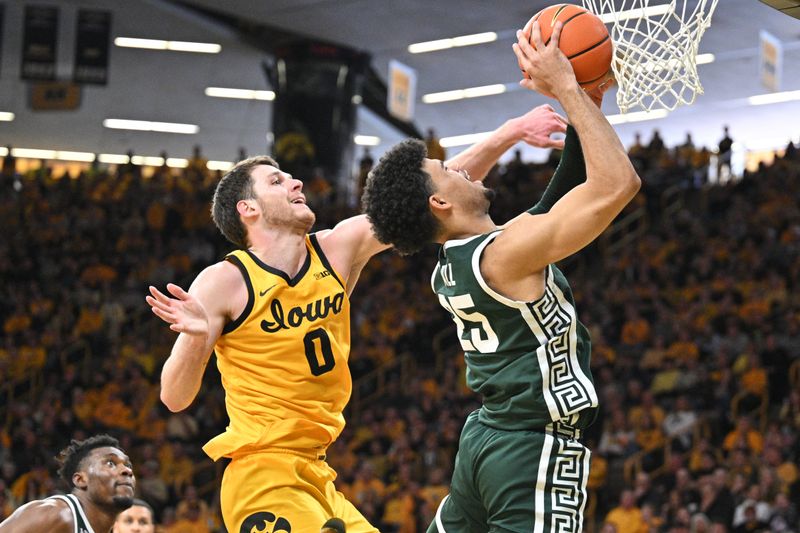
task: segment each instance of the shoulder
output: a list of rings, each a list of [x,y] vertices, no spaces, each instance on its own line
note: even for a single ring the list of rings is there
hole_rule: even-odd
[[[219,287],[227,289],[235,288],[236,285],[244,285],[244,280],[241,270],[235,261],[223,260],[207,267],[199,273],[192,285],[193,290],[211,289]]]
[[[245,275],[235,263],[227,260],[223,260],[206,268],[197,275],[188,292],[200,300],[207,309],[217,309],[221,312],[225,311],[225,307],[239,295],[246,297],[247,293],[247,287],[244,276]]]
[[[46,531],[54,533],[72,533],[74,521],[73,511],[65,501],[53,498],[53,499],[36,500],[24,505],[15,511],[0,527],[0,532],[16,532],[21,533]]]

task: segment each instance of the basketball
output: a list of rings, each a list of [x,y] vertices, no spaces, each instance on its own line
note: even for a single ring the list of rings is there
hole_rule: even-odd
[[[581,6],[570,4],[556,4],[542,10],[533,16],[532,21],[539,21],[543,43],[548,44],[555,24],[560,20],[563,24],[559,42],[559,47],[569,60],[573,68],[577,80],[582,88],[588,91],[600,84],[611,67],[613,47],[607,28],[600,18]]]

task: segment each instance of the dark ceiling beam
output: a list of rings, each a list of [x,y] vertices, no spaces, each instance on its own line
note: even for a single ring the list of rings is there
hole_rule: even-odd
[[[235,31],[242,41],[249,45],[275,56],[277,50],[294,47],[319,45],[340,48],[348,55],[369,55],[365,52],[356,51],[346,46],[317,39],[310,39],[299,34],[276,27],[234,16],[215,10],[200,7],[181,0],[164,0],[170,3],[200,14],[225,25]],[[362,105],[404,134],[410,137],[423,138],[422,134],[414,123],[401,120],[390,113],[387,107],[388,88],[368,60],[362,90]]]

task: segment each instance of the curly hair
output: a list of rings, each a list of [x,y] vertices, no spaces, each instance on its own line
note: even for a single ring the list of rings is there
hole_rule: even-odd
[[[368,177],[362,197],[362,206],[379,241],[385,244],[390,244],[403,255],[412,254],[420,250],[425,244],[433,242],[440,229],[440,224],[430,210],[428,201],[435,189],[430,175],[422,169],[423,161],[427,154],[426,147],[422,140],[408,139],[391,148],[379,161]]]
[[[241,200],[255,198],[254,185],[251,175],[252,170],[259,165],[267,165],[279,168],[277,162],[269,156],[256,156],[238,162],[220,181],[216,187],[212,202],[211,211],[213,222],[227,239],[238,247],[244,249],[248,247],[246,231],[242,223],[236,205]]]
[[[69,487],[73,486],[72,478],[74,474],[79,468],[81,463],[93,449],[104,447],[112,447],[122,450],[117,439],[106,434],[100,434],[88,438],[82,441],[72,439],[69,445],[58,454],[57,460],[61,465],[58,471],[58,475]]]

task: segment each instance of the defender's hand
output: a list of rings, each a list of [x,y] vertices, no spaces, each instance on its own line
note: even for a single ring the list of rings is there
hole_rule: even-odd
[[[146,301],[151,307],[152,312],[170,325],[170,330],[194,336],[207,336],[209,331],[208,317],[205,309],[200,301],[177,285],[171,283],[167,285],[168,292],[175,298],[171,298],[152,286],[148,287],[151,295],[146,296]]]
[[[559,114],[548,104],[544,104],[533,109],[526,114],[512,120],[519,131],[519,139],[532,146],[542,148],[552,148],[563,149],[564,143],[564,139],[558,140],[552,139],[551,135],[555,133],[565,133],[568,123],[566,119]]]

